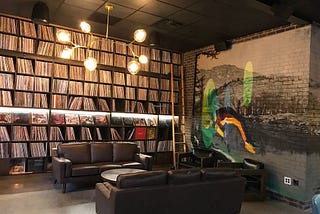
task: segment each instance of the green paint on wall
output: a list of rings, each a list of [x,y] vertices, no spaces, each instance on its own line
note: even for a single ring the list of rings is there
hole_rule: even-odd
[[[203,95],[202,107],[201,128],[202,132],[202,136],[204,144],[207,148],[213,143],[213,137],[216,133],[214,126],[216,119],[216,110],[218,107],[218,98],[217,98],[215,85],[212,79],[209,79],[206,84]]]
[[[246,64],[244,72],[243,87],[243,98],[244,106],[248,107],[251,102],[252,94],[253,76],[253,66],[251,61],[248,61]]]

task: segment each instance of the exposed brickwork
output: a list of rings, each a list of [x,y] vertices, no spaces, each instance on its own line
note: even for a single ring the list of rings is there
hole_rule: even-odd
[[[319,128],[320,120],[320,93],[318,92],[319,88],[320,80],[320,27],[319,25],[312,27],[311,36],[311,40],[310,63],[310,84],[309,103],[308,116],[307,120],[312,122],[309,124],[316,134],[320,134]],[[308,146],[307,160],[306,175],[306,192],[313,194],[320,194],[320,169],[319,165],[320,161],[320,145],[319,137],[315,136],[313,139],[309,139]]]
[[[238,68],[244,67],[244,60],[249,59],[259,64],[254,64],[254,70],[259,74],[259,78],[255,79],[253,91],[257,94],[253,98],[251,105],[247,108],[243,108],[241,95],[236,93],[241,90],[241,84],[234,86],[236,90],[233,103],[239,103],[238,112],[247,117],[260,115],[266,117],[283,114],[284,118],[278,118],[270,127],[262,126],[256,126],[255,121],[249,124],[256,133],[251,133],[255,139],[262,142],[266,151],[271,148],[275,151],[253,156],[247,156],[264,162],[268,171],[268,189],[273,192],[272,196],[297,207],[304,209],[310,208],[311,197],[315,193],[320,192],[320,151],[319,139],[320,113],[320,93],[317,93],[320,83],[320,31],[318,26],[306,26],[299,28],[292,25],[264,32],[233,40],[234,44],[231,50],[219,53],[218,60],[213,60],[215,66],[235,64]],[[214,49],[211,46],[184,53],[185,87],[185,98],[186,130],[188,143],[192,138],[192,124],[195,119],[192,115],[193,109],[194,83],[197,54]],[[289,176],[300,182],[298,186],[283,185],[283,176]],[[214,82],[217,88],[222,87],[226,83],[222,81]],[[291,114],[298,118],[298,122],[292,122],[289,116]],[[286,129],[285,126],[293,126]]]
[[[215,49],[214,48],[214,46],[209,46],[204,48],[195,50],[185,53],[183,57],[183,62],[185,79],[185,112],[186,118],[185,116],[186,128],[186,136],[188,147],[189,149],[192,145],[191,144],[191,137],[193,114],[193,105],[194,87],[194,83],[196,64],[196,60],[197,54],[199,54],[206,51]]]

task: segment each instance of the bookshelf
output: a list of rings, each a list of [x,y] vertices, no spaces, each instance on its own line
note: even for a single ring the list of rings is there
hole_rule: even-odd
[[[154,155],[168,153],[168,157],[172,156],[171,151],[172,139],[170,75],[171,64],[174,74],[175,112],[179,112],[181,78],[180,74],[181,62],[181,54],[167,50],[158,49],[146,46],[133,45],[134,53],[143,53],[150,59],[148,63],[142,66],[142,71],[133,76],[127,72],[126,67],[132,56],[131,52],[127,46],[127,42],[115,39],[107,39],[99,35],[94,35],[90,38],[85,34],[76,30],[54,25],[45,26],[33,24],[30,20],[0,14],[0,38],[2,42],[0,46],[0,159],[2,164],[0,172],[7,171],[11,174],[48,170],[47,166],[51,159],[51,151],[58,143],[81,142],[130,141],[136,143],[142,152]],[[72,41],[80,45],[90,44],[90,49],[77,48],[71,60],[61,59],[60,54],[66,45],[58,42],[54,34],[61,29],[71,31]],[[98,67],[92,73],[84,68],[83,61],[87,54],[92,54],[98,59]]]

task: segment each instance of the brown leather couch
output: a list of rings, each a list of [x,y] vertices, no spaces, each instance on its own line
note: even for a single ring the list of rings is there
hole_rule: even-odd
[[[152,170],[152,157],[147,155],[141,154],[136,144],[132,143],[102,143],[93,142],[89,143],[77,143],[59,144],[57,148],[57,157],[52,158],[53,176],[56,183],[63,184],[63,192],[66,192],[66,183],[87,182],[94,182],[101,181],[100,175],[103,171],[116,168],[135,168],[148,170]]]
[[[118,176],[115,186],[107,182],[96,184],[96,214],[103,214],[170,214],[174,213],[193,214],[206,214],[210,213],[221,214],[231,214],[240,213],[246,181],[242,176],[236,176],[234,172],[211,169],[185,169],[166,171],[160,171],[142,172],[122,175]]]

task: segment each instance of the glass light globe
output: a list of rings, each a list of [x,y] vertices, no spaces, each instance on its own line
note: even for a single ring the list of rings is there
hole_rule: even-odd
[[[66,59],[70,59],[72,54],[72,49],[70,48],[64,48],[61,54],[61,58]]]
[[[148,63],[148,59],[147,56],[143,55],[140,55],[139,57],[139,61],[141,64],[145,64]]]
[[[91,28],[90,24],[86,23],[88,22],[82,21],[80,24],[80,26],[81,30],[85,33],[90,33],[91,32]]]
[[[134,60],[133,60],[129,62],[127,66],[127,68],[130,73],[134,75],[138,73],[140,70],[140,63],[138,61]]]
[[[95,70],[97,66],[97,62],[95,58],[89,57],[84,61],[84,64],[85,68],[89,70],[89,71],[93,71]]]
[[[63,30],[58,30],[56,36],[57,34],[58,41],[65,43],[67,43],[71,41],[71,37],[70,32]]]
[[[134,33],[134,40],[138,42],[143,42],[146,38],[147,34],[145,30],[143,29],[137,29]]]

